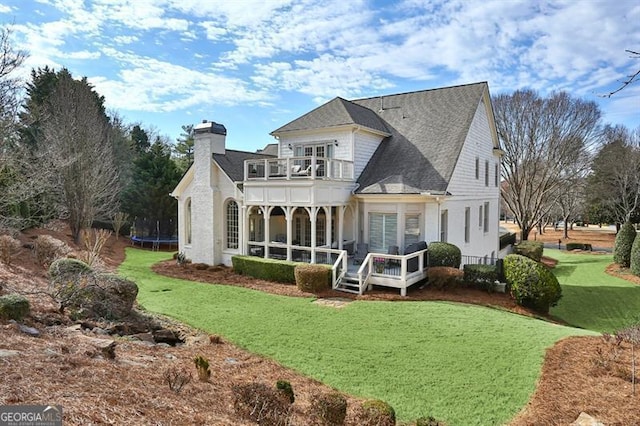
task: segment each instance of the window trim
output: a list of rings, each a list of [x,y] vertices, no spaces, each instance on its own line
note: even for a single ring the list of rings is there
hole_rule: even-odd
[[[489,214],[488,214],[490,202],[485,202],[484,205],[484,211],[483,232],[488,234],[489,230]]]
[[[465,212],[464,233],[464,240],[465,244],[470,242],[470,238],[471,216],[471,211],[470,207],[465,207]]]
[[[237,200],[231,199],[225,203],[225,249],[230,250],[238,250],[240,245],[239,236],[239,206]],[[234,217],[230,217],[233,213]]]
[[[489,187],[489,161],[487,160],[485,160],[485,187]]]

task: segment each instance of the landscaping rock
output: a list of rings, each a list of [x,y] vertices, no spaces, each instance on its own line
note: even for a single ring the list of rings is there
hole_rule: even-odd
[[[165,343],[171,345],[169,346],[174,346],[178,343],[182,343],[182,341],[172,330],[164,328],[166,329],[161,329],[153,332],[153,338],[156,343]]]
[[[91,337],[80,334],[79,335],[83,342],[95,347],[105,359],[115,359],[116,353],[115,355],[116,342],[111,339],[104,339]]]
[[[154,337],[152,333],[146,332],[148,333],[139,333],[128,336],[130,337],[137,340],[138,340],[151,343],[155,343]]]
[[[600,422],[596,419],[588,414],[584,412],[581,412],[577,419],[572,423],[571,422],[570,426],[604,426],[604,424]]]
[[[10,323],[14,324],[17,330],[32,337],[39,337],[41,333],[38,329],[21,324],[11,319]]]
[[[16,356],[20,355],[20,352],[15,350],[12,350],[0,349],[0,359],[13,357]]]

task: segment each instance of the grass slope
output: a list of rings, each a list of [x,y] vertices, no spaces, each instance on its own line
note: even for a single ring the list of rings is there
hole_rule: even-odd
[[[557,250],[545,249],[545,255],[556,259],[560,262],[553,271],[562,286],[563,296],[558,305],[550,310],[550,314],[574,326],[602,332],[612,332],[633,324],[640,322],[640,287],[630,282],[610,275],[605,272],[606,267],[613,262],[612,255],[573,254]]]
[[[525,405],[534,389],[540,371],[545,349],[562,337],[588,333],[488,308],[441,302],[386,302],[358,301],[338,309],[312,304],[312,299],[278,296],[236,287],[189,282],[156,275],[148,269],[153,263],[166,258],[166,254],[129,249],[119,272],[136,281],[140,288],[138,301],[148,310],[166,314],[206,331],[220,334],[243,348],[272,358],[284,365],[350,394],[383,399],[392,404],[402,421],[432,415],[452,425],[479,425],[502,424],[510,419]]]

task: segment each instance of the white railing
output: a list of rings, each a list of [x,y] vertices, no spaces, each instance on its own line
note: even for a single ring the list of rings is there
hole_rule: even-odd
[[[353,162],[349,161],[320,157],[288,157],[284,158],[244,160],[244,180],[266,180],[317,179],[346,180],[354,180],[354,171]]]
[[[425,277],[426,266],[425,261],[426,249],[405,255],[394,255],[378,253],[369,253],[358,270],[359,288],[359,294],[361,294],[373,284],[397,288],[401,289],[401,295],[406,296],[406,288]]]
[[[337,288],[347,272],[348,268],[348,254],[346,250],[342,250],[340,254],[334,263],[332,267],[332,288]]]

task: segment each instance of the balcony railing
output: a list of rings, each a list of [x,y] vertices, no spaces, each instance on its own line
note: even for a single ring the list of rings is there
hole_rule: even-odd
[[[249,160],[245,160],[244,167],[244,180],[285,180],[308,179],[354,180],[354,171],[353,162],[349,161],[320,157],[287,157],[285,158]]]

